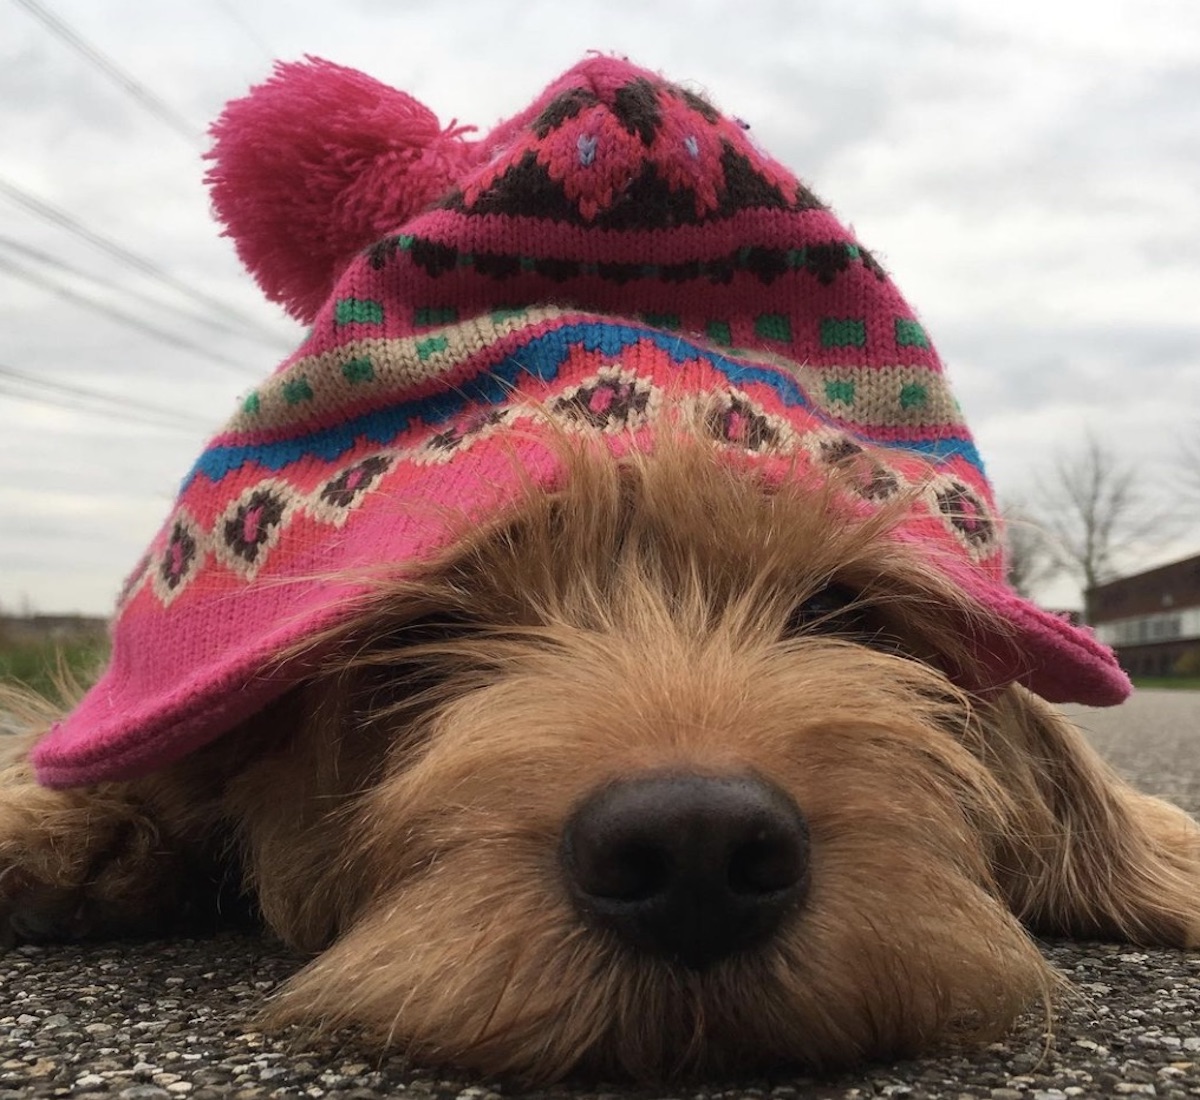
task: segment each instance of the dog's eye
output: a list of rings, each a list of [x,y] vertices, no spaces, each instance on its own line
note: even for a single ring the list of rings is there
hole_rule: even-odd
[[[426,645],[434,645],[467,635],[474,624],[468,621],[464,615],[444,611],[423,616],[404,624],[392,637],[392,644],[397,648],[404,648]]]
[[[468,638],[476,626],[464,616],[451,612],[435,612],[406,622],[388,630],[359,652],[353,661],[357,667],[355,709],[364,728],[382,731],[389,741],[392,754],[407,752],[423,742],[427,728],[417,719],[448,698],[446,686],[454,672],[461,672],[468,659],[454,653],[456,642]]]
[[[806,634],[860,634],[866,626],[856,591],[844,585],[832,584],[811,595],[794,609],[787,622],[784,632],[785,637],[793,638]]]
[[[438,660],[439,651],[452,646],[453,642],[468,635],[472,626],[463,616],[439,611],[411,620],[384,633],[357,655],[356,662],[362,670],[371,710],[383,709],[396,702],[421,694],[445,674]]]

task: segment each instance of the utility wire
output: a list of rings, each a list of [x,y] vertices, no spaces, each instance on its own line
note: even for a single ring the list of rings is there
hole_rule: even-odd
[[[57,406],[154,423],[159,426],[205,430],[211,426],[180,411],[134,398],[127,398],[82,386],[43,379],[29,373],[0,364],[0,393]]]
[[[263,37],[239,11],[235,5],[224,0],[212,0],[213,6],[219,9],[228,19],[236,24],[261,52],[269,64],[277,56]]]
[[[106,316],[110,319],[178,348],[194,353],[236,373],[244,379],[256,374],[237,361],[174,332],[160,328],[104,302],[91,298],[49,278],[43,274],[8,257],[0,256],[0,270],[76,304]]]
[[[84,414],[90,418],[98,417],[119,423],[123,426],[137,424],[166,431],[178,433],[179,426],[176,422],[166,421],[134,412],[122,413],[102,407],[96,407],[86,402],[38,394],[37,392],[23,392],[19,386],[13,388],[0,376],[0,399],[6,398],[20,402],[37,404],[60,410]]]
[[[203,141],[203,133],[149,88],[122,70],[108,57],[89,43],[67,23],[36,0],[15,0],[55,36],[68,45],[117,85],[150,113],[191,144],[195,145]]]
[[[28,391],[19,384],[11,384],[0,375],[0,399],[6,398],[20,402],[35,403],[57,410],[83,414],[90,419],[100,418],[118,423],[123,426],[139,424],[160,429],[178,434],[182,424],[177,421],[169,420],[132,410],[122,411],[102,405],[97,405],[84,399],[77,399],[55,394],[42,393],[34,389]]]
[[[160,312],[168,311],[189,322],[225,334],[266,343],[266,339],[251,334],[243,328],[230,325],[213,317],[189,311],[185,308],[166,302],[135,287],[124,286],[120,288],[121,297],[134,299]],[[78,266],[69,263],[50,253],[0,233],[0,250],[8,250],[73,277],[95,284],[110,292],[114,289],[112,283]]]
[[[157,264],[90,229],[65,212],[47,203],[7,180],[0,178],[0,194],[34,215],[79,237],[125,265],[161,282],[223,316],[235,319],[238,324],[259,336],[267,338],[273,347],[279,348],[283,342],[278,335],[255,319],[224,302],[199,291]]]

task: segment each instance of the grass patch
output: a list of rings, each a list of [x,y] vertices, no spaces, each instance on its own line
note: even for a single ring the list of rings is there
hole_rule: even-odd
[[[108,643],[104,638],[90,637],[54,640],[48,639],[14,642],[0,636],[0,681],[14,680],[51,699],[59,700],[59,693],[55,682],[61,667],[85,686],[97,677],[108,654]],[[1136,676],[1131,678],[1136,688],[1200,691],[1200,676],[1146,677]]]
[[[0,637],[0,680],[14,680],[55,701],[61,700],[56,681],[60,667],[83,684],[88,684],[96,677],[108,652],[107,642],[103,638],[45,639],[22,641],[10,641]]]
[[[1135,688],[1152,689],[1200,690],[1200,677],[1190,676],[1179,676],[1175,677],[1131,677]]]

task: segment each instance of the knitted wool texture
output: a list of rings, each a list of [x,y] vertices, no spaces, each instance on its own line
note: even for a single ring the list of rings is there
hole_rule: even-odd
[[[188,473],[170,516],[126,584],[115,613],[111,665],[78,707],[40,742],[34,757],[41,782],[58,787],[142,774],[211,741],[305,677],[312,661],[280,656],[350,616],[382,564],[401,570],[442,550],[466,522],[490,521],[531,484],[552,488],[563,474],[552,438],[576,432],[619,453],[653,447],[656,427],[684,407],[712,438],[714,454],[816,482],[836,471],[853,486],[844,506],[863,515],[907,492],[914,502],[891,536],[921,551],[1005,626],[1003,632],[975,640],[988,688],[1016,679],[1050,700],[1112,705],[1126,696],[1129,683],[1106,647],[1009,591],[991,489],[929,337],[882,268],[809,190],[701,97],[617,59],[591,57],[555,81],[528,109],[473,144],[408,97],[323,61],[280,67],[270,82],[229,107],[215,128],[214,203],[263,288],[314,326],[299,350],[245,400]]]

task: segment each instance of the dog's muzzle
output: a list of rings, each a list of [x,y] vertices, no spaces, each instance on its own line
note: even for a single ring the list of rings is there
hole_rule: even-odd
[[[658,773],[605,786],[586,799],[571,816],[563,833],[561,857],[573,903],[587,923],[613,931],[629,946],[700,970],[730,955],[765,941],[804,899],[809,883],[809,828],[798,807],[785,792],[757,778]]]

